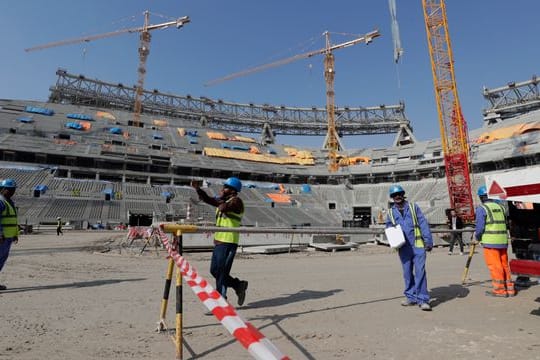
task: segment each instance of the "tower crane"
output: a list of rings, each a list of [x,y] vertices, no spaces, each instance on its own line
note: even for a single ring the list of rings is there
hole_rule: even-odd
[[[287,58],[234,73],[221,78],[209,81],[205,85],[213,85],[227,81],[232,79],[250,74],[286,64],[302,59],[309,58],[320,54],[324,54],[324,71],[326,87],[326,91],[327,133],[323,147],[329,151],[329,170],[333,172],[338,170],[339,167],[337,151],[342,148],[337,133],[335,121],[335,103],[334,82],[335,72],[333,51],[339,49],[355,45],[361,43],[369,44],[372,40],[381,35],[377,29],[362,36],[340,44],[332,45],[330,41],[330,35],[328,31],[324,32],[326,45],[324,48],[317,50],[300,54]]]
[[[142,110],[142,102],[141,100],[144,87],[144,81],[146,73],[146,62],[149,54],[151,37],[150,31],[158,29],[164,29],[171,26],[175,26],[178,30],[184,25],[190,22],[190,18],[186,16],[178,18],[175,20],[158,24],[149,24],[150,11],[144,11],[144,25],[141,27],[123,29],[105,33],[63,40],[39,45],[25,49],[26,52],[41,50],[49,48],[80,43],[93,41],[99,39],[106,38],[126,33],[140,33],[140,43],[138,51],[139,55],[138,78],[135,94],[134,105],[134,113],[133,126],[140,127],[140,117]]]
[[[470,221],[474,220],[474,211],[470,180],[470,162],[468,133],[467,124],[462,113],[457,90],[454,69],[454,62],[448,28],[445,0],[422,0],[423,10],[430,56],[440,128],[442,148],[444,153],[446,175],[451,206],[466,220]]]

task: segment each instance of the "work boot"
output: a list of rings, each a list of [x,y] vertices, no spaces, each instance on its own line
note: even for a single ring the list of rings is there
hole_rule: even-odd
[[[416,302],[413,301],[409,299],[406,299],[401,302],[401,306],[411,306],[416,305]]]
[[[419,305],[420,309],[423,311],[431,311],[432,309],[429,303],[423,303]]]
[[[4,285],[0,285],[0,291],[7,290],[7,287]]]
[[[496,293],[492,291],[486,291],[485,294],[486,296],[497,297],[502,297],[506,298],[507,296],[507,294],[505,293]]]
[[[244,304],[246,293],[246,291],[248,287],[248,281],[240,281],[240,283],[238,288],[236,291],[237,297],[238,295],[238,306],[242,306]]]

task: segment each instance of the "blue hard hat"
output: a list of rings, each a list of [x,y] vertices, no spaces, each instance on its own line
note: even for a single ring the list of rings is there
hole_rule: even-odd
[[[242,188],[242,184],[240,180],[236,177],[230,177],[225,181],[224,186],[227,186],[232,188],[238,192],[240,192]]]
[[[487,189],[485,185],[483,185],[479,187],[477,191],[478,196],[487,196]]]
[[[393,185],[392,185],[389,190],[389,195],[391,198],[393,194],[400,193],[405,193],[405,192],[401,185],[397,184]]]
[[[17,188],[17,184],[16,184],[15,180],[11,179],[5,179],[0,182],[0,188]]]

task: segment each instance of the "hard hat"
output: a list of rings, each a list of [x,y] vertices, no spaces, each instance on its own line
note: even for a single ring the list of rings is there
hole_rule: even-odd
[[[60,220],[61,218],[62,217],[57,217],[57,220]]]
[[[0,188],[17,188],[17,184],[16,184],[15,180],[11,179],[5,179],[0,182]]]
[[[398,193],[402,193],[404,194],[405,192],[401,185],[397,184],[393,185],[392,185],[389,190],[389,196],[392,197],[392,195]]]
[[[240,180],[236,177],[230,177],[225,181],[224,186],[227,186],[232,188],[238,192],[240,192],[242,188],[242,184]]]
[[[477,191],[478,196],[487,196],[487,189],[485,185],[483,185],[479,187]]]

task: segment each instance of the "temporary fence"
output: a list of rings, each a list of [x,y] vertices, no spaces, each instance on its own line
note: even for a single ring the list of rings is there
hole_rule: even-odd
[[[186,282],[192,290],[203,303],[221,323],[248,351],[253,358],[261,360],[267,360],[288,359],[290,358],[284,355],[260,332],[251,324],[240,317],[233,306],[228,303],[204,278],[199,275],[194,267],[182,256],[172,246],[167,235],[163,230],[165,226],[161,225],[158,231],[161,240],[165,246],[169,255],[174,261],[181,273],[186,278]],[[186,232],[191,232],[197,227],[183,226],[179,226],[178,229],[183,229]],[[177,335],[177,346],[181,346],[181,339]],[[173,232],[181,236],[181,230],[178,230]],[[177,325],[177,332],[182,330]],[[166,289],[167,297],[169,291]]]

